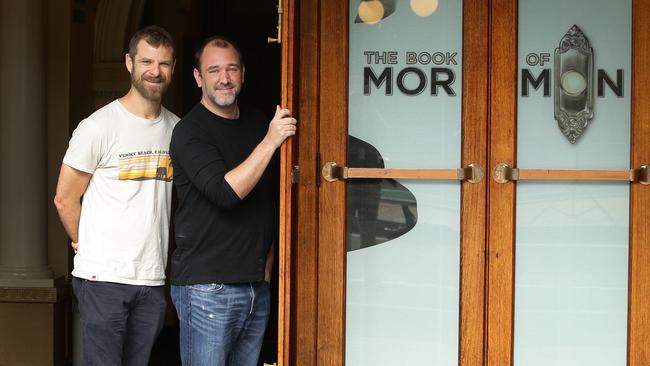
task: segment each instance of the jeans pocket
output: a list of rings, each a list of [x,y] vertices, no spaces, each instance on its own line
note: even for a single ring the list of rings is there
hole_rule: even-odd
[[[223,283],[213,283],[209,284],[201,284],[191,285],[187,287],[192,291],[194,291],[216,293],[223,291],[225,287]]]

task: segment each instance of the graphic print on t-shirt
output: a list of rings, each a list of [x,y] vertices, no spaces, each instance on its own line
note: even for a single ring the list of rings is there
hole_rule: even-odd
[[[118,180],[147,180],[156,179],[154,180],[172,181],[173,173],[173,169],[168,151],[141,151],[119,154],[119,169]]]

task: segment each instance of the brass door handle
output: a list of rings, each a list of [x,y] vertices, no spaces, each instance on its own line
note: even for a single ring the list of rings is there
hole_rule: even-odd
[[[323,165],[321,173],[324,179],[329,182],[334,182],[340,179],[349,179],[374,178],[378,179],[385,178],[394,178],[424,180],[465,180],[471,183],[478,183],[484,178],[484,171],[480,165],[472,163],[465,167],[456,169],[395,169],[373,168],[359,168],[340,166],[333,162],[329,162]]]
[[[520,169],[511,167],[507,164],[503,163],[498,163],[494,169],[493,174],[493,179],[498,183],[506,183],[511,181],[528,180],[562,180],[566,181],[570,180],[577,181],[621,181],[638,182],[642,184],[650,184],[648,173],[648,165],[644,165],[637,169],[621,170],[558,170],[536,169]]]

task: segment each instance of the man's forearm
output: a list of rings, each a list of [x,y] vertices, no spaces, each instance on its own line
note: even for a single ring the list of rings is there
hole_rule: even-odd
[[[77,170],[62,163],[57,186],[56,195],[54,199],[54,203],[57,209],[61,221],[68,235],[73,242],[77,244],[81,209],[81,199],[89,183],[92,174]]]
[[[253,151],[246,160],[225,175],[225,179],[241,200],[246,197],[259,181],[275,152],[276,148],[272,145],[263,140]]]
[[[58,202],[56,202],[59,217],[63,225],[65,230],[72,242],[77,243],[78,241],[78,232],[80,219],[81,207],[81,203],[77,204],[71,203],[65,204]]]
[[[241,200],[247,196],[257,183],[266,169],[276,150],[284,142],[286,138],[295,134],[297,121],[291,117],[290,111],[277,106],[275,115],[270,124],[266,135],[244,162],[226,174],[225,179]]]

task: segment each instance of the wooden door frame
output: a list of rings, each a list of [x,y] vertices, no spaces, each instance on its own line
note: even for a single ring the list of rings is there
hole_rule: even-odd
[[[319,90],[320,2],[316,0],[301,0],[297,11],[299,15],[298,30],[299,36],[296,40],[299,57],[297,64],[299,78],[295,87],[298,89],[298,108],[297,161],[300,168],[300,177],[296,183],[294,191],[295,198],[294,203],[295,224],[292,246],[292,281],[290,325],[290,365],[316,365],[317,346],[318,278],[318,191],[319,175],[317,171],[319,131]]]
[[[291,334],[292,248],[294,194],[292,176],[292,169],[295,164],[295,138],[289,138],[280,148],[280,187],[279,210],[278,261],[278,362],[279,366],[290,366],[291,342]],[[281,10],[282,8],[280,33],[281,45],[281,105],[290,110],[297,116],[297,93],[296,82],[297,78],[296,61],[296,0],[280,0]]]
[[[630,199],[630,210],[631,228],[630,233],[629,292],[628,324],[635,324],[634,328],[628,325],[628,360],[629,366],[642,366],[650,364],[650,309],[647,305],[650,301],[650,244],[650,229],[648,225],[650,221],[650,187],[634,182],[631,186]],[[645,90],[650,83],[650,73],[645,65],[650,56],[650,37],[647,31],[641,31],[650,21],[650,0],[633,0],[633,29],[640,30],[633,33],[632,48],[632,141],[631,166],[635,168],[650,163],[650,96]]]
[[[479,184],[461,183],[460,285],[459,354],[459,366],[474,366],[483,364],[486,326],[485,317],[486,242],[487,234],[487,192],[490,178],[486,171],[485,177]],[[489,56],[488,47],[489,37],[489,2],[481,0],[465,0],[463,8],[463,52],[462,133],[462,165],[466,166],[472,163],[478,163],[486,170],[488,163],[488,106],[489,90],[488,86]]]
[[[488,196],[489,208],[487,299],[487,366],[497,366],[512,365],[513,359],[514,280],[515,260],[514,256],[515,200],[515,183],[499,184],[490,179]],[[491,0],[490,81],[490,143],[489,172],[493,171],[496,164],[503,162],[516,167],[516,123],[517,73],[517,20],[518,12],[516,0]],[[646,208],[650,205],[650,187],[632,182],[630,192],[630,226],[628,332],[628,366],[640,366],[650,364],[650,309],[647,305],[650,301],[650,248],[649,212]],[[645,68],[645,62],[650,56],[650,38],[645,31],[633,32],[632,77],[632,99],[631,168],[637,168],[650,162],[650,95],[643,90],[650,84],[650,73]],[[633,29],[641,30],[650,20],[650,0],[633,0]],[[503,231],[501,227],[511,227],[512,231]]]
[[[318,204],[319,219],[318,236],[318,279],[317,346],[316,365],[344,365],[345,304],[346,214],[346,184],[343,180],[330,183],[323,181],[318,188],[319,199]],[[348,100],[348,1],[325,0],[320,2],[320,50],[319,60],[320,68],[319,113],[320,117],[319,136],[320,166],[323,162],[332,161],[347,165],[347,152],[348,130],[347,122]]]
[[[486,364],[490,366],[511,366],[513,322],[512,318],[514,298],[514,230],[508,231],[501,230],[502,227],[514,227],[515,183],[502,184],[496,183],[490,176],[497,163],[505,163],[515,167],[516,135],[515,123],[516,119],[517,67],[517,0],[492,0],[490,12],[490,68],[489,72],[490,84],[490,118],[489,161],[487,173],[489,177],[488,200],[488,222],[486,296],[487,317],[486,322]]]

